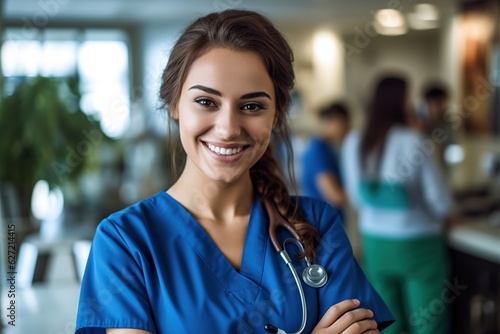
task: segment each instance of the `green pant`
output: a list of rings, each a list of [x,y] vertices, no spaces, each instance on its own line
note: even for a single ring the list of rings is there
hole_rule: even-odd
[[[421,237],[409,239],[392,239],[369,235],[362,235],[364,270],[371,283],[385,301],[392,312],[397,321],[383,333],[392,334],[446,334],[448,329],[448,306],[449,300],[448,261],[444,238],[440,236]]]

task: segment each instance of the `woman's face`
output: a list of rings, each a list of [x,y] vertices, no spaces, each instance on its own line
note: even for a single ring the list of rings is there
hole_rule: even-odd
[[[212,48],[193,63],[183,84],[178,105],[172,112],[172,117],[178,119],[182,144],[187,154],[187,160],[184,173],[196,173],[217,182],[232,183],[247,173],[252,166],[261,158],[268,146],[276,114],[274,85],[259,55],[248,51],[243,52],[222,48]]]

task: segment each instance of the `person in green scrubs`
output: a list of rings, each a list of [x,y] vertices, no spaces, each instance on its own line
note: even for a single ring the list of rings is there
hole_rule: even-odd
[[[445,224],[452,211],[452,199],[435,160],[436,138],[425,137],[409,126],[407,107],[407,83],[402,77],[385,77],[379,81],[368,111],[366,126],[363,131],[353,131],[347,137],[344,144],[342,161],[345,184],[350,202],[358,210],[364,268],[368,277],[394,314],[396,321],[385,333],[446,334],[448,326],[448,316],[447,312],[449,296],[448,261],[444,233]]]

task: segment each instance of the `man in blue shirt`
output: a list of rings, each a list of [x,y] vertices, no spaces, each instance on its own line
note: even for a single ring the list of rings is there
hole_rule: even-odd
[[[325,200],[340,211],[347,202],[347,198],[343,188],[339,159],[335,147],[339,147],[350,128],[350,123],[348,111],[346,106],[340,103],[334,103],[322,109],[318,114],[321,124],[320,134],[312,138],[309,145],[304,154],[303,159],[301,190],[302,194],[311,197]]]

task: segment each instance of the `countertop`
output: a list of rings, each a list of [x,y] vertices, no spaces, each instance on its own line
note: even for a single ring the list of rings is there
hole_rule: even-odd
[[[448,235],[448,242],[450,247],[463,252],[500,265],[500,226],[494,226],[488,218],[481,218],[468,220],[461,224],[452,227]]]

